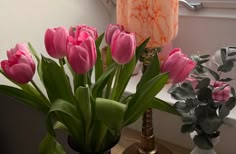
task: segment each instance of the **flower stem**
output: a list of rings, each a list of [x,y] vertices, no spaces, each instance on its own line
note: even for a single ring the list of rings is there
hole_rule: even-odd
[[[84,87],[85,85],[85,88],[88,83],[88,76],[87,75],[89,74],[86,73],[84,74],[83,75]]]
[[[71,88],[70,92],[71,96],[73,98],[74,104],[76,100],[75,99],[73,96],[74,96],[72,90],[71,85],[69,79],[66,74],[64,67],[64,59],[62,58],[63,59],[59,59],[59,62],[62,70],[67,83],[66,85],[67,85],[70,90]]]
[[[114,73],[112,73],[107,84],[106,89],[106,93],[105,97],[108,98],[112,97],[111,96],[111,88],[113,80]]]
[[[117,88],[120,75],[122,67],[122,65],[118,65],[116,72],[115,78],[115,82],[113,87],[112,96],[111,98],[114,100],[118,99],[117,98],[116,94],[117,92]]]
[[[107,133],[107,129],[108,130],[106,126],[103,124],[101,124],[100,127],[100,132],[98,132],[100,135],[98,139],[98,141],[95,148],[95,151],[97,151],[101,150],[102,145],[104,140]]]
[[[44,101],[46,102],[47,106],[50,106],[51,103],[50,102],[46,96],[44,94],[33,80],[31,80],[31,82],[32,84],[39,93],[43,98]]]

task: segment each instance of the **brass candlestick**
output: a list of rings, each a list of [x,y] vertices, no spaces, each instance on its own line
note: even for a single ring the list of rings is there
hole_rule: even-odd
[[[155,140],[155,137],[153,131],[153,124],[152,113],[152,109],[146,109],[148,110],[144,112],[143,119],[142,130],[140,138],[140,143],[135,143],[130,146],[126,149],[124,150],[123,154],[172,154],[172,152],[168,149],[162,145],[157,143]],[[143,68],[142,72],[144,73],[147,68],[152,60],[154,56],[155,53],[156,55],[159,50],[160,52],[160,48],[146,48],[144,53],[143,54],[140,59],[141,62],[143,62]]]

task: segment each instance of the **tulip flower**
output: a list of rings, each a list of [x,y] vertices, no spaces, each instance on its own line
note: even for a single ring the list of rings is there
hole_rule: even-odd
[[[223,86],[227,85],[223,82],[215,81],[216,82],[211,82],[211,85],[213,85],[213,89],[217,91],[213,91],[212,96],[213,100],[220,102],[225,102],[230,98],[231,90],[229,86],[226,86],[226,87]],[[220,90],[216,90],[222,87],[223,87],[225,87],[224,88]]]
[[[105,39],[108,45],[112,44],[111,43],[112,37],[115,31],[118,29],[121,31],[125,30],[123,29],[125,28],[121,25],[117,24],[109,24],[107,27],[105,34]]]
[[[95,42],[93,38],[86,32],[83,32],[83,31],[78,35],[77,39],[76,37],[69,36],[68,40],[67,49],[67,57],[68,61],[75,73],[79,74],[83,74],[88,72],[94,65],[96,61],[97,55],[96,51]]]
[[[51,57],[58,59],[60,59],[66,56],[66,45],[67,37],[70,35],[65,27],[57,27],[59,28],[47,29],[46,31],[44,41],[47,52]]]
[[[31,56],[26,44],[22,43],[17,43],[19,44],[16,44],[15,48],[10,49],[7,53],[8,60],[4,60],[1,62],[1,66],[5,74],[11,79],[21,84],[25,84],[32,80],[33,76],[35,72],[35,64]]]
[[[81,33],[81,32],[85,32],[89,34],[87,35],[90,35],[95,41],[98,37],[98,34],[96,28],[85,25],[79,25],[75,27],[71,27],[69,30],[69,35],[75,38],[78,38]]]
[[[190,73],[195,67],[196,66],[196,62],[195,62],[190,59],[184,54],[182,53],[180,48],[176,48],[172,50],[165,61],[163,63],[161,67],[161,72],[169,72],[169,76],[170,82],[175,83],[177,83],[181,82],[187,78]]]
[[[136,46],[136,42],[134,33],[129,33],[124,31],[120,31],[118,28],[114,33],[112,38],[111,45],[111,52],[113,60],[119,64],[125,64],[129,62],[133,57],[135,53]]]

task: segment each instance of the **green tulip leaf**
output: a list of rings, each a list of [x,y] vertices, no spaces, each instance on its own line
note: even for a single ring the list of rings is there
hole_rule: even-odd
[[[62,99],[67,101],[71,103],[75,102],[74,101],[71,87],[69,81],[68,83],[68,78],[61,68],[62,67],[59,67],[57,63],[50,59],[42,56],[42,60],[41,63],[40,68],[42,71],[42,79],[46,90],[49,98],[51,102],[53,102],[58,99]]]
[[[136,55],[136,60],[138,60],[145,50],[146,46],[148,43],[150,39],[150,37],[148,38],[140,45],[136,48],[136,53],[135,51]]]
[[[24,104],[29,106],[39,111],[41,111],[45,113],[47,113],[49,109],[49,108],[46,104],[42,102],[42,100],[37,97],[36,97],[33,95],[17,88],[12,87],[4,85],[0,85],[0,92],[7,95],[12,97],[15,98],[20,101]]]
[[[145,71],[143,75],[142,76],[142,77],[137,86],[137,89],[140,89],[141,86],[142,88],[143,84],[144,84],[151,79],[156,76],[160,73],[160,66],[157,54],[155,54],[153,58],[153,59],[148,67]]]
[[[103,92],[103,90],[109,80],[110,74],[111,76],[112,72],[113,74],[117,66],[114,62],[113,64],[110,65],[107,69],[99,78],[94,85],[93,90],[92,88],[92,93],[94,98],[101,96],[102,96]]]
[[[90,126],[92,114],[91,108],[92,104],[91,104],[89,88],[87,87],[78,87],[75,93],[75,96],[77,100],[77,105],[76,103],[77,110],[81,112],[82,116],[83,116],[86,127],[86,130],[88,130]]]
[[[164,86],[166,83],[168,79],[168,75],[167,73],[163,73],[156,76],[148,81],[141,87],[137,90],[133,98],[131,99],[125,112],[125,115],[124,117],[125,123],[123,124],[127,125],[132,123],[138,119],[145,111],[150,105],[151,104],[153,99]]]
[[[39,154],[66,154],[62,146],[58,143],[54,137],[49,134],[48,133],[41,142],[39,148]]]
[[[33,47],[29,41],[28,43],[28,47],[30,51],[34,56],[39,64],[40,60],[40,59],[36,51]]]
[[[179,114],[173,106],[166,102],[158,98],[154,97],[151,104],[150,104],[149,108],[153,108],[157,109],[161,111],[167,112],[172,114],[180,116],[179,115]]]
[[[115,76],[118,78],[116,79],[117,85],[114,86],[113,89],[114,90],[112,94],[112,99],[118,101],[119,101],[123,94],[131,77],[136,64],[136,59],[134,56],[131,61],[123,66],[117,66],[122,68],[121,69],[118,76]]]
[[[117,129],[119,130],[121,128],[124,117],[124,113],[125,111],[126,105],[120,103],[109,99],[99,98],[97,98],[96,101],[96,118],[101,121],[111,129]]]
[[[81,118],[80,114],[77,109],[76,106],[64,100],[59,99],[54,102],[53,103],[48,113],[46,120],[47,127],[48,131],[52,136],[56,136],[56,134],[55,134],[52,121],[58,121],[65,125],[68,130],[68,131],[74,138],[79,139],[82,143],[84,140],[84,132],[83,121]]]
[[[96,45],[97,54],[97,58],[95,66],[95,81],[97,81],[102,74],[103,72],[103,64],[101,55],[100,46],[104,36],[104,33],[102,34],[97,38],[95,43]]]
[[[66,126],[62,123],[58,121],[56,121],[56,123],[54,125],[53,129],[56,130],[63,130],[67,132],[68,132],[68,130]]]

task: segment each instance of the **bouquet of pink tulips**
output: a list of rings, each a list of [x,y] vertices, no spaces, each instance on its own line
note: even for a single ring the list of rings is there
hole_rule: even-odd
[[[46,122],[48,131],[47,135],[40,145],[40,153],[46,154],[57,153],[64,153],[63,149],[56,141],[55,129],[64,129],[68,134],[68,143],[75,151],[90,152],[99,152],[104,151],[111,147],[114,142],[118,141],[121,129],[137,120],[144,112],[148,108],[157,107],[170,112],[174,112],[173,108],[161,100],[155,98],[156,94],[161,90],[168,80],[168,74],[159,72],[159,63],[157,53],[153,60],[137,85],[136,93],[130,95],[126,97],[122,97],[126,87],[132,75],[133,70],[148,41],[148,39],[136,48],[135,34],[124,31],[122,25],[111,25],[107,27],[105,37],[108,47],[106,55],[106,62],[107,68],[103,71],[103,63],[100,52],[100,45],[103,39],[103,33],[99,38],[95,28],[84,25],[72,27],[68,30],[64,27],[53,28],[46,31],[44,40],[46,51],[53,58],[48,58],[43,55],[39,56],[31,44],[19,43],[13,48],[7,51],[7,55],[8,59],[1,62],[1,74],[14,83],[17,87],[13,87],[6,85],[0,85],[0,92],[6,94],[15,98],[37,110],[47,115]],[[34,82],[33,78],[36,71],[41,81]]]

